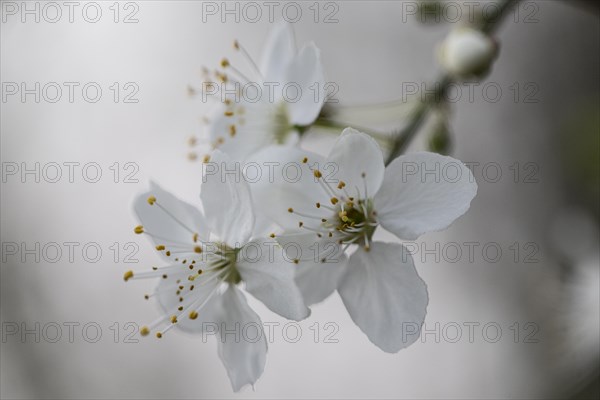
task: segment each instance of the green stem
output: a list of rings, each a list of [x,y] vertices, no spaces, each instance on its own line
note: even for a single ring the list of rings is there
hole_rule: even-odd
[[[395,137],[394,143],[390,152],[386,160],[386,165],[387,165],[406,150],[408,146],[417,134],[420,128],[434,106],[439,103],[442,102],[449,84],[453,82],[453,78],[447,75],[440,79],[435,91],[432,95],[432,100],[421,99],[421,106],[414,114],[410,123],[399,132]]]
[[[413,117],[412,121],[403,129],[396,136],[392,150],[386,160],[387,165],[404,152],[410,143],[417,134],[424,121],[431,110],[432,106],[437,102],[443,101],[444,95],[450,84],[455,82],[454,76],[446,75],[440,80],[440,84],[433,95],[434,99],[433,102],[429,101],[424,101],[422,107]],[[490,34],[497,28],[501,20],[507,13],[508,9],[520,0],[504,0],[499,3],[498,11],[484,20],[480,28],[481,31]]]
[[[490,16],[484,20],[480,30],[485,33],[490,34],[498,27],[501,20],[506,14],[510,7],[519,2],[521,0],[504,0],[499,2],[499,6],[496,13]]]

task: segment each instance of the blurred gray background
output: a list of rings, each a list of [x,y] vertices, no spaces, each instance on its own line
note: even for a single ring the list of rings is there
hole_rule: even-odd
[[[187,96],[187,84],[199,85],[201,66],[215,67],[224,55],[233,58],[232,41],[237,38],[257,60],[270,25],[265,15],[259,22],[221,23],[218,14],[203,22],[201,1],[138,1],[118,3],[119,22],[114,22],[113,2],[98,2],[103,14],[97,24],[83,20],[81,2],[69,24],[66,6],[61,20],[55,23],[3,13],[1,32],[1,81],[18,83],[79,82],[72,104],[63,85],[63,97],[57,103],[10,95],[1,104],[1,154],[4,175],[13,166],[73,162],[99,164],[103,175],[97,184],[86,182],[76,167],[72,184],[66,174],[55,184],[28,174],[24,183],[18,174],[4,176],[1,194],[1,231],[3,250],[0,282],[2,333],[0,364],[0,395],[5,398],[560,398],[593,394],[598,372],[598,115],[599,21],[595,10],[559,1],[524,2],[517,16],[507,18],[496,33],[501,53],[486,82],[496,82],[504,92],[499,102],[486,102],[479,87],[472,102],[465,96],[453,106],[454,156],[468,163],[498,163],[503,176],[496,182],[475,167],[480,190],[469,212],[444,232],[424,236],[419,244],[481,242],[472,261],[465,255],[456,263],[415,255],[416,267],[428,286],[430,297],[426,325],[432,333],[398,354],[388,355],[372,345],[351,321],[337,293],[313,309],[312,317],[300,323],[302,337],[296,344],[285,340],[280,329],[286,322],[253,299],[249,300],[264,321],[280,323],[270,347],[265,371],[255,388],[233,393],[213,342],[172,330],[161,342],[151,338],[128,344],[129,323],[146,324],[159,314],[156,305],[142,298],[156,284],[150,281],[122,282],[124,270],[145,268],[161,262],[148,241],[133,234],[132,198],[154,180],[183,199],[196,203],[201,175],[199,164],[187,161],[186,139],[202,131],[200,120],[207,108]],[[403,82],[429,82],[438,75],[435,47],[455,24],[426,25],[404,15],[402,1],[339,1],[335,24],[315,23],[311,2],[300,2],[304,15],[294,27],[298,44],[312,40],[320,47],[328,80],[337,83],[342,105],[392,100],[401,96]],[[54,253],[35,261],[33,256],[9,255],[6,243],[32,246],[59,243],[64,251],[58,262],[48,262]],[[535,104],[514,100],[514,84],[535,83]],[[104,90],[99,101],[91,104],[81,97],[81,86],[94,81]],[[480,248],[487,243],[497,243],[504,253],[497,263],[485,260]],[[497,343],[483,337],[482,326],[494,322],[503,329]],[[84,259],[80,249],[93,242],[103,250],[97,262]],[[332,138],[321,140],[315,132],[305,145],[326,154]],[[324,343],[326,322],[338,324],[337,343]],[[455,323],[462,327],[462,338],[454,343],[441,333]],[[137,103],[123,103],[128,81],[138,86]],[[139,245],[134,264],[125,263],[129,242]],[[525,182],[526,163],[534,163],[535,182]],[[70,263],[64,242],[79,242]],[[39,341],[33,333],[21,337],[22,326],[33,331],[39,322]],[[472,344],[465,323],[477,323]],[[110,88],[117,81],[121,97],[117,103]],[[62,327],[62,337],[52,344],[56,323]],[[133,12],[138,23],[123,23],[123,18]],[[133,171],[138,183],[125,183],[125,176]],[[314,343],[314,322],[319,323],[320,340]],[[520,250],[517,260],[509,247],[516,242]],[[95,327],[101,327],[102,335],[94,344]],[[71,344],[68,323],[76,324]],[[331,11],[320,2],[321,17]],[[424,148],[421,139],[410,150]],[[514,164],[521,173],[515,183]],[[380,239],[394,240],[380,231]],[[526,262],[533,248],[536,256]]]

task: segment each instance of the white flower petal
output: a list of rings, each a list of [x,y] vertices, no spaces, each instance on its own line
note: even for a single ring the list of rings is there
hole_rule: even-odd
[[[286,253],[288,259],[300,258],[300,262],[296,266],[295,280],[307,306],[321,302],[331,295],[337,288],[341,276],[345,268],[347,257],[342,251],[343,247],[337,243],[326,238],[319,239],[314,233],[303,233],[299,234],[286,234],[276,238]]]
[[[309,316],[310,310],[306,307],[301,293],[294,281],[294,268],[296,264],[284,257],[282,248],[274,241],[261,240],[248,243],[240,252],[240,259],[237,264],[242,279],[246,284],[245,289],[274,312],[289,319],[296,320],[301,320]]]
[[[295,210],[319,215],[323,213],[316,209],[315,203],[329,201],[319,184],[315,179],[310,167],[315,166],[321,167],[324,163],[322,157],[298,148],[281,146],[270,146],[252,156],[245,165],[246,174],[258,212],[263,214],[281,227],[287,229],[298,229],[299,216],[288,212],[289,207]],[[305,157],[308,159],[307,163],[302,162]]]
[[[201,187],[201,197],[206,219],[213,232],[230,247],[238,247],[246,243],[252,235],[255,219],[250,190],[241,173],[242,169],[241,165],[232,162],[228,156],[217,150],[212,153],[210,163],[204,165],[203,183]],[[233,172],[225,173],[229,171],[238,171],[238,173]]]
[[[327,159],[327,163],[332,163],[338,169],[333,178],[345,182],[347,191],[358,198],[365,198],[365,184],[368,196],[372,198],[379,189],[383,179],[385,169],[382,152],[375,140],[368,135],[357,131],[351,128],[346,128],[336,142]],[[360,191],[360,196],[356,193]]]
[[[210,232],[203,216],[197,208],[187,203],[180,200],[156,184],[151,182],[149,191],[137,196],[134,202],[134,209],[145,231],[158,236],[153,238],[155,245],[169,245],[166,241],[175,242],[188,243],[193,246],[193,241],[194,233],[198,233],[200,239],[205,240],[209,237]],[[156,197],[156,202],[152,206],[148,200],[150,196]]]
[[[296,95],[294,89],[289,89],[289,92],[284,92],[284,100],[288,101],[288,107],[291,123],[295,125],[308,126],[318,117],[326,97],[325,88],[325,79],[320,56],[320,51],[315,44],[311,42],[302,47],[300,51],[289,66],[284,84],[293,84],[299,92]]]
[[[401,156],[396,159],[386,168],[383,185],[374,199],[374,207],[378,214],[378,219],[382,226],[402,239],[413,240],[424,233],[444,229],[469,209],[471,201],[477,193],[477,185],[471,171],[460,161],[450,157],[428,152],[418,152]]]
[[[266,82],[280,82],[283,80],[287,67],[293,59],[296,52],[294,34],[291,25],[283,21],[274,26],[267,39],[263,50],[260,67],[261,71]]]
[[[349,258],[347,273],[342,277],[338,291],[352,319],[368,337],[370,341],[386,352],[393,353],[408,346],[418,339],[420,330],[425,317],[428,300],[426,285],[418,275],[408,250],[400,244],[373,242],[369,253],[360,248]]]
[[[218,341],[219,355],[225,366],[234,391],[238,391],[245,385],[255,383],[263,373],[266,360],[267,344],[261,319],[249,306],[243,293],[233,285],[229,285],[220,298],[221,302],[221,309],[219,315],[220,337]],[[239,330],[241,334],[237,337],[233,333],[226,334],[223,328],[229,331]]]

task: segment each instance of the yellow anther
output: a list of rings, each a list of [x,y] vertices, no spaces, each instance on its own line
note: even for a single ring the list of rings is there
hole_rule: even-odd
[[[134,228],[134,232],[137,234],[142,234],[144,231],[144,229],[142,225],[139,225]]]
[[[160,339],[160,338],[164,337],[163,336],[161,332],[157,332],[156,334],[156,338]]]
[[[225,116],[230,117],[234,115],[234,112],[232,111],[225,111],[224,114]]]
[[[144,297],[145,300],[147,300],[151,297],[147,294],[145,294]]]
[[[163,279],[167,279],[168,277],[168,275],[167,274],[163,274],[162,277]]]
[[[306,157],[305,156],[302,160],[302,163],[307,163],[308,162],[308,158]]]
[[[240,46],[239,47],[239,43],[236,39],[235,41],[234,39],[233,46],[235,50],[239,50]]]
[[[323,177],[322,176],[322,173],[318,170],[316,170],[313,172],[314,176],[314,177],[319,178]]]
[[[165,254],[166,256],[170,256],[171,254],[171,252],[170,251],[166,251]]]
[[[190,281],[194,281],[196,277],[195,275],[190,275],[189,277],[188,275],[188,280]]]
[[[160,251],[165,250],[165,246],[163,245],[158,245],[155,247],[157,251]]]
[[[275,238],[276,235],[273,233],[272,232],[269,236],[272,238]]]
[[[178,309],[178,311],[182,311],[184,307],[183,306],[179,306]]]
[[[303,227],[303,225],[304,225],[302,221],[299,221],[299,225],[298,223],[299,227]]]
[[[147,200],[148,204],[153,205],[156,201],[156,197],[154,196],[149,196]]]
[[[129,279],[133,278],[134,274],[132,270],[127,270],[129,271],[125,272],[123,277],[124,279],[124,281],[128,281]]]
[[[145,337],[146,336],[151,332],[147,326],[142,326],[140,329],[140,335]]]
[[[336,205],[339,201],[336,197],[332,197],[330,200],[333,205]]]
[[[293,208],[288,208],[288,212],[291,213],[295,212],[294,211]]]
[[[170,322],[173,324],[177,323],[178,321],[177,322],[177,317],[174,315],[170,317]]]
[[[236,126],[234,125],[230,125],[229,129],[229,133],[231,137],[234,137],[236,134]]]
[[[226,74],[224,74],[216,73],[217,78],[223,83],[226,83],[228,80],[228,78]]]
[[[338,214],[339,218],[344,222],[348,222],[349,218],[347,216],[347,212],[345,211],[340,211]]]
[[[194,248],[194,252],[199,254],[202,253],[202,248],[199,246],[195,246]]]
[[[229,66],[230,64],[227,58],[223,58],[220,63],[222,68],[225,68]]]
[[[193,320],[197,319],[198,315],[198,312],[197,312],[193,310],[193,311],[190,312],[188,316],[189,318],[189,319]]]
[[[346,186],[345,182],[341,181],[340,181],[337,187],[339,189],[341,189],[345,187]]]
[[[198,233],[194,233],[193,238],[193,242],[196,243],[198,239],[198,235],[199,237]]]
[[[318,208],[322,207],[321,206],[321,205],[318,201],[316,204],[317,209]]]
[[[293,260],[294,264],[299,264],[299,259],[295,259]]]
[[[210,160],[210,155],[205,155],[203,158],[203,163],[208,163]]]

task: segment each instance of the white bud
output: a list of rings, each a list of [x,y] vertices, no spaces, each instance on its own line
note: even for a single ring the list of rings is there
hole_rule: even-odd
[[[497,53],[497,46],[494,40],[479,30],[467,27],[460,27],[451,31],[442,43],[439,49],[439,54],[440,62],[447,72],[453,75],[461,77],[474,76],[480,75],[486,73]]]

